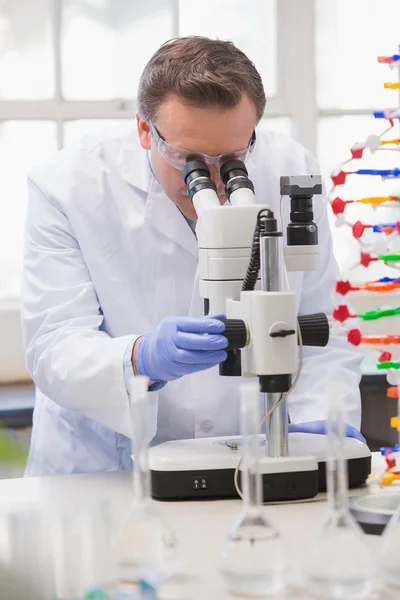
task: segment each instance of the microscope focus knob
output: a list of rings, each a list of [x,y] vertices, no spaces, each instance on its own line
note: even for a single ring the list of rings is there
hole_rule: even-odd
[[[219,320],[225,323],[225,330],[223,334],[228,340],[228,347],[224,350],[228,351],[236,349],[244,348],[248,342],[248,334],[245,322],[243,320],[239,319],[220,318]]]
[[[330,330],[328,318],[324,313],[316,313],[314,314],[298,316],[298,321],[302,336],[302,341],[304,346],[325,347],[329,341]]]

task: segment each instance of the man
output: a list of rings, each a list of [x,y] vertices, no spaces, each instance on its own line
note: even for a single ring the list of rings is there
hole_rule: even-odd
[[[28,368],[37,387],[33,433],[27,475],[38,475],[124,469],[130,466],[130,429],[128,396],[130,381],[138,374],[150,377],[153,443],[180,438],[236,434],[238,430],[238,379],[219,377],[217,365],[226,357],[224,327],[217,319],[202,316],[203,304],[198,291],[198,251],[194,229],[196,213],[186,192],[181,170],[190,154],[205,153],[222,205],[226,200],[215,157],[234,153],[246,162],[259,202],[278,208],[280,175],[317,173],[317,165],[308,152],[297,143],[281,135],[259,131],[253,150],[254,131],[264,112],[266,101],[260,76],[248,58],[231,43],[196,37],[176,39],[162,46],[150,60],[141,78],[138,96],[137,132],[89,139],[62,152],[30,175],[22,301],[23,323]],[[359,355],[342,340],[333,338],[327,349],[306,349],[302,378],[289,403],[292,428],[323,432],[326,407],[324,392],[329,383],[340,378],[344,385],[348,435],[360,436]],[[320,262],[318,271],[289,274],[291,287],[297,293],[299,313],[331,312],[330,300],[336,274],[327,216],[326,198],[315,197],[315,216],[320,232]],[[284,202],[283,221],[288,221],[288,205]]]

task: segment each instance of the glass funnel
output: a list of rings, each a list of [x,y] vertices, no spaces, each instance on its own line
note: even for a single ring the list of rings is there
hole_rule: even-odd
[[[259,394],[257,382],[246,382],[241,385],[241,427],[244,438],[241,478],[243,497],[242,508],[229,533],[223,549],[220,565],[220,571],[228,590],[233,593],[256,596],[274,594],[286,589],[289,573],[286,553],[280,534],[267,519],[262,503],[262,478],[259,467],[260,444],[259,433],[260,420],[259,409]]]

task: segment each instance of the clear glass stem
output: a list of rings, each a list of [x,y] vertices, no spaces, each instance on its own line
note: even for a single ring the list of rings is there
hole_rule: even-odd
[[[151,499],[150,486],[150,475],[148,467],[148,446],[146,442],[139,444],[132,443],[133,458],[133,498],[135,503],[145,503]]]
[[[133,479],[133,498],[135,504],[150,502],[151,496],[150,475],[148,465],[148,445],[149,441],[148,436],[149,414],[147,396],[148,391],[146,378],[135,378],[130,391],[130,411],[132,434],[132,441]]]
[[[348,485],[347,463],[344,454],[345,429],[341,399],[335,399],[330,407],[328,419],[327,429],[329,452],[327,463],[327,482],[328,502],[331,510],[341,514],[346,514],[348,507],[347,489]]]
[[[262,482],[259,470],[260,445],[259,430],[259,397],[257,384],[252,382],[243,386],[243,399],[241,403],[241,428],[244,439],[244,449],[242,469],[242,485],[244,500],[244,506],[245,510],[257,511],[261,507],[262,501]]]

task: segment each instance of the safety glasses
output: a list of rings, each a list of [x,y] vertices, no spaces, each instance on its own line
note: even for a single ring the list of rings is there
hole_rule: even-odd
[[[181,171],[188,161],[188,160],[197,159],[204,161],[209,165],[215,166],[218,171],[224,162],[233,159],[239,160],[246,162],[254,148],[256,137],[255,130],[246,149],[226,153],[218,156],[210,156],[203,153],[190,151],[172,146],[166,142],[157,129],[154,124],[150,124],[150,129],[154,140],[160,153],[169,164],[175,168]]]

